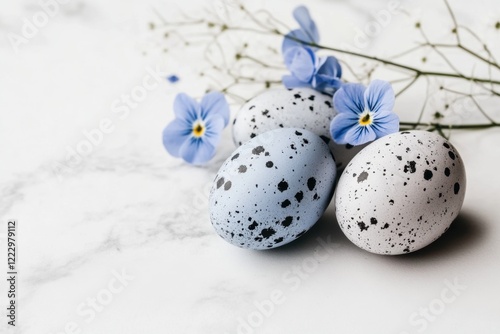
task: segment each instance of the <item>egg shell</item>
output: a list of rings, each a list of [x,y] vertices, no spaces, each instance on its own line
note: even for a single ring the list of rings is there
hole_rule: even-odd
[[[337,164],[337,168],[341,169],[365,146],[339,145],[331,141],[330,130],[330,122],[337,113],[332,104],[332,97],[309,88],[300,88],[288,89],[282,88],[268,90],[253,98],[238,111],[233,124],[233,139],[236,145],[241,145],[252,138],[267,131],[280,128],[300,128],[308,130],[316,134],[328,143]]]
[[[328,147],[320,137],[306,130],[293,128],[285,128],[270,131],[255,137],[238,148],[223,164],[217,174],[210,192],[209,201],[210,219],[216,231],[223,239],[236,246],[258,250],[278,247],[286,244],[298,238],[309,230],[320,218],[331,201],[336,174],[335,162]]]
[[[452,144],[437,134],[424,131],[408,131],[391,134],[374,141],[355,156],[345,169],[339,180],[335,195],[336,217],[343,232],[352,242],[361,248],[373,253],[394,255],[412,252],[422,248],[439,238],[449,227],[460,211],[465,196],[466,176],[463,162],[459,154]]]

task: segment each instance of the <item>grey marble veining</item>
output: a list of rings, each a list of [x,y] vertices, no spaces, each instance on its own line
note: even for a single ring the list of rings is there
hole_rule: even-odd
[[[215,158],[206,168],[192,167],[167,155],[161,143],[161,130],[173,117],[170,107],[177,92],[203,91],[198,83],[184,82],[172,86],[165,81],[122,121],[110,112],[110,104],[140,82],[149,66],[161,65],[169,73],[174,71],[182,77],[191,75],[189,64],[176,68],[159,56],[143,56],[148,21],[154,2],[86,1],[69,2],[17,55],[5,44],[0,45],[1,58],[0,105],[0,218],[2,229],[7,218],[19,220],[19,323],[16,334],[80,333],[85,334],[180,333],[417,333],[420,327],[409,320],[421,308],[438,304],[444,291],[454,298],[432,321],[427,321],[426,333],[446,333],[495,332],[500,326],[496,299],[500,269],[497,259],[500,231],[497,210],[499,178],[484,176],[497,174],[498,156],[484,153],[497,151],[500,134],[495,130],[472,133],[458,132],[451,138],[467,165],[468,190],[462,214],[443,238],[423,251],[403,257],[383,257],[364,252],[349,242],[337,226],[332,205],[314,228],[295,243],[273,251],[257,252],[232,247],[216,235],[209,221],[207,192],[220,165],[235,148],[227,127]],[[64,162],[68,145],[73,148],[85,138],[81,132],[96,127],[103,118],[111,118],[116,126],[89,155],[61,176],[54,172],[54,161]],[[33,16],[41,7],[34,1],[0,4],[0,32],[20,30],[23,17]],[[182,3],[169,1],[165,5],[185,5],[186,10],[197,10],[204,1]],[[333,3],[311,0],[313,9],[332,9]],[[449,285],[456,280],[467,288],[450,295]],[[284,18],[294,5],[280,0]],[[337,33],[345,38],[352,30]],[[2,315],[1,334],[6,326]],[[339,12],[349,10],[343,3]],[[361,20],[367,14],[359,10]]]

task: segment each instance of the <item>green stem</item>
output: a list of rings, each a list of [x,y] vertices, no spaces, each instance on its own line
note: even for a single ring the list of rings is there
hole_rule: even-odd
[[[500,81],[486,78],[478,78],[455,73],[451,73],[432,71],[425,71],[409,66],[373,56],[371,56],[355,52],[321,45],[312,43],[308,43],[303,41],[297,40],[306,45],[345,54],[354,56],[375,61],[382,63],[386,65],[395,67],[414,72],[417,76],[430,76],[445,77],[463,79],[474,82],[489,83],[500,85]]]
[[[431,126],[435,128],[456,129],[483,129],[495,127],[500,127],[500,124],[496,123],[474,124],[468,124],[456,125],[450,124],[432,123],[428,123],[406,122],[400,122],[401,127],[402,126],[410,126],[414,127],[421,126]]]
[[[426,71],[413,67],[392,61],[385,59],[356,52],[336,48],[314,43],[307,42],[291,36],[285,37],[288,38],[308,46],[340,53],[379,62],[389,66],[391,66],[409,71],[414,72],[416,76],[428,76],[445,77],[463,79],[474,82],[495,84],[500,86],[500,81],[487,78],[478,78],[457,73],[452,73],[432,71]],[[280,35],[284,37],[287,36],[286,35],[277,30],[273,30],[274,33]]]

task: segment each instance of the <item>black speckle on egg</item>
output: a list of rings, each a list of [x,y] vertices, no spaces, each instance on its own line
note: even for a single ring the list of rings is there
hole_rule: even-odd
[[[247,167],[244,165],[240,165],[238,169],[238,172],[241,173],[245,173],[247,171]]]
[[[433,175],[432,171],[428,170],[425,170],[424,173],[424,179],[426,180],[430,180],[433,176]]]
[[[460,189],[460,185],[458,182],[454,184],[454,193],[457,194],[458,194]]]
[[[447,166],[444,171],[444,173],[447,177],[450,176],[450,170]]]
[[[293,217],[291,216],[287,216],[281,223],[282,226],[286,227],[290,226],[293,220]]]
[[[303,198],[303,192],[301,191],[297,192],[295,195],[295,199],[300,203]]]
[[[450,148],[449,143],[448,145],[445,141],[445,143],[443,143],[443,146],[448,149]]]
[[[365,171],[364,171],[358,176],[357,181],[359,183],[360,183],[366,180],[367,179],[369,174]]]
[[[224,185],[224,190],[226,190],[226,191],[230,189],[232,185],[232,182],[231,181],[227,181]]]
[[[314,177],[310,177],[307,182],[308,189],[311,191],[315,188],[316,184],[316,179]]]
[[[261,155],[259,154],[263,152],[266,150],[262,147],[264,146],[259,146],[255,147],[252,151],[252,154],[257,155]]]
[[[416,171],[416,162],[414,161],[408,161],[406,165],[404,167],[404,172],[406,173],[410,172],[411,173],[415,173]]]
[[[233,160],[237,159],[240,155],[241,154],[237,153],[230,159]]]
[[[287,190],[288,188],[288,184],[283,178],[282,181],[279,182],[277,187],[280,192],[283,192]]]
[[[360,229],[360,231],[364,231],[369,229],[367,228],[370,226],[365,226],[367,225],[363,222],[357,222],[358,225]]]
[[[450,158],[453,160],[455,160],[455,154],[451,151],[448,152]]]
[[[266,239],[267,239],[276,233],[276,231],[272,228],[266,228],[261,231],[261,233],[262,237]]]
[[[281,203],[281,207],[284,208],[288,207],[291,203],[290,200],[287,199]]]
[[[372,217],[370,220],[370,223],[374,225],[376,225],[378,222],[376,218]]]
[[[302,132],[296,131],[295,130],[295,134],[298,136],[302,136],[304,134]]]
[[[221,187],[224,183],[225,181],[223,177],[221,177],[217,182],[217,189]]]
[[[267,161],[266,164],[267,169],[268,168],[272,168],[274,165],[272,161]]]
[[[249,231],[250,230],[254,230],[258,225],[259,224],[255,221],[253,221],[251,225],[248,226]]]

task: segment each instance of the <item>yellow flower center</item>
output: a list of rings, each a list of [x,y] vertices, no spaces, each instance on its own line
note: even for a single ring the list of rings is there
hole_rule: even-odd
[[[359,123],[361,126],[365,126],[369,125],[373,123],[373,119],[371,114],[369,111],[365,111],[364,113],[360,115],[359,122]]]
[[[198,138],[203,136],[206,130],[206,128],[203,122],[202,121],[198,121],[196,122],[195,122],[192,129],[192,133],[194,137]]]

